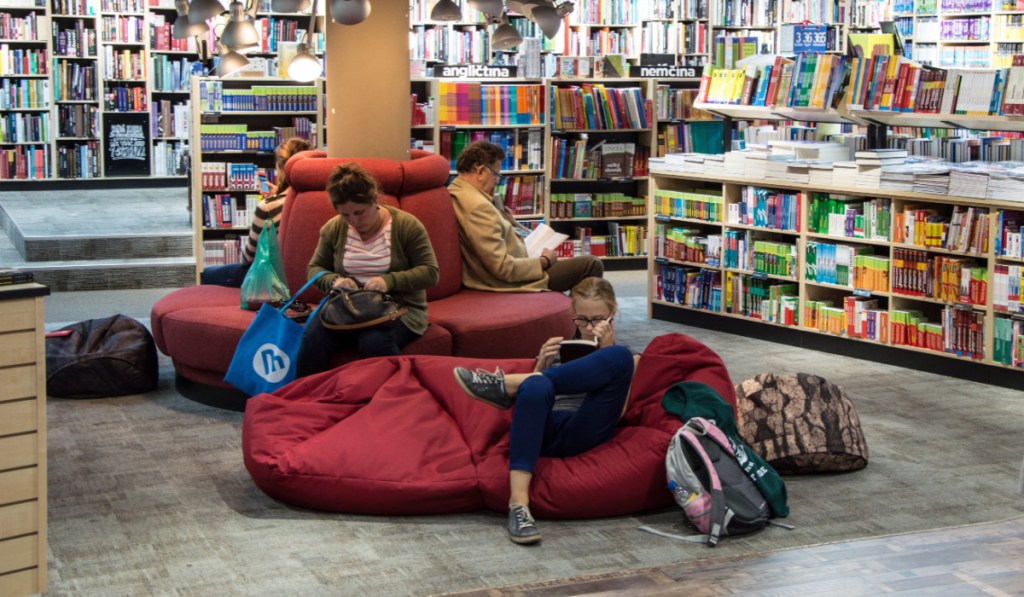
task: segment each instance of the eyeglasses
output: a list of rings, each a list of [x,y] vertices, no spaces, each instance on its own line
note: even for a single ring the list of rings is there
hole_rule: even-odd
[[[496,180],[500,181],[503,177],[503,175],[497,170],[489,166],[485,165],[484,167],[491,172],[494,176]]]
[[[593,318],[575,317],[571,320],[576,326],[582,328],[590,326],[595,326],[600,323],[605,321],[612,322],[614,317],[610,316],[608,317],[597,317]]]

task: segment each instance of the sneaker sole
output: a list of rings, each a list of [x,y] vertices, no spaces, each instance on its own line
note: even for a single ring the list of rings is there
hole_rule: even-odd
[[[540,534],[530,536],[526,537],[520,537],[510,536],[511,541],[517,544],[524,545],[532,544],[540,542],[541,538]]]
[[[453,370],[453,374],[458,384],[465,393],[474,399],[502,410],[508,410],[512,404],[504,405],[499,404],[478,396],[468,387],[460,376]]]

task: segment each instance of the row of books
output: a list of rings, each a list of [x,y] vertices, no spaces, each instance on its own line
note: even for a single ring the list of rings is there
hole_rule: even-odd
[[[490,59],[489,35],[486,30],[473,25],[459,25],[448,28],[439,28],[415,23],[410,30],[410,59],[456,64],[487,63]]]
[[[494,190],[494,194],[513,215],[520,216],[534,215],[543,213],[543,195],[544,189],[543,176],[533,175],[513,175],[503,177]]]
[[[5,114],[0,114],[0,143],[18,143],[47,142],[51,139],[49,128],[49,118],[47,114],[42,114],[15,112],[10,112]]]
[[[202,244],[203,248],[203,262],[202,264],[204,268],[237,263],[241,262],[242,258],[242,243],[240,238],[236,237],[221,239],[204,240]]]
[[[807,232],[833,236],[888,241],[890,237],[891,211],[891,200],[887,198],[872,198],[845,196],[827,193],[811,193],[808,206]]]
[[[995,362],[1014,367],[1021,367],[1024,363],[1024,321],[1003,317],[996,317],[993,322],[993,352],[992,357]]]
[[[944,301],[975,305],[985,305],[988,297],[988,280],[987,267],[968,259],[938,255],[930,256],[922,251],[894,248],[892,263],[892,292],[896,294],[925,297]]]
[[[86,141],[78,143],[57,146],[56,165],[56,173],[59,178],[95,178],[99,176],[101,159],[98,141]]]
[[[258,165],[251,163],[238,163],[203,161],[201,165],[200,178],[200,185],[203,190],[228,190],[259,191],[259,174],[262,168]]]
[[[587,136],[571,139],[555,136],[552,140],[550,159],[551,174],[553,179],[619,179],[648,175],[647,162],[649,155],[649,148],[629,142],[613,143],[602,140],[592,146],[588,146]]]
[[[717,311],[721,309],[722,296],[721,283],[721,272],[713,270],[698,269],[669,265],[662,265],[656,280],[657,289],[656,294],[658,299],[686,306],[691,308]]]
[[[202,62],[190,60],[184,57],[175,58],[165,55],[154,55],[153,60],[152,91],[185,91],[189,90],[191,76],[202,76],[203,72]]]
[[[655,232],[656,257],[692,263],[705,263],[716,266],[721,264],[722,236],[718,235],[702,236],[702,230],[678,226],[670,226],[659,223]]]
[[[544,168],[543,153],[543,131],[538,129],[475,130],[463,129],[441,129],[439,139],[439,153],[450,160],[451,170],[455,169],[457,159],[465,147],[476,141],[488,141],[500,146],[506,155],[501,165],[501,170],[508,171],[527,170],[540,170]]]
[[[676,218],[682,218],[712,222],[722,222],[722,196],[711,192],[701,191],[678,191],[663,189],[658,189],[652,198],[652,208],[655,214]]]
[[[1024,313],[1024,303],[1022,303],[1021,286],[1021,277],[1024,266],[1017,264],[1009,264],[995,263],[993,271],[992,298],[993,309],[997,311],[1011,313]]]
[[[129,49],[116,50],[113,46],[104,46],[103,51],[104,55],[103,66],[104,80],[121,80],[142,81],[146,80],[146,49],[133,50]]]
[[[800,225],[800,211],[801,195],[797,193],[789,193],[751,186],[745,186],[741,188],[739,201],[726,205],[726,223],[761,227],[774,230],[797,231]]]
[[[175,39],[173,35],[173,22],[176,18],[165,19],[165,15],[160,13],[149,13],[150,33],[150,49],[159,52],[175,51],[182,52],[197,52],[197,45],[195,36],[182,39]]]
[[[590,218],[621,217],[635,217],[646,216],[647,211],[645,198],[628,196],[622,193],[552,193],[550,197],[550,218],[555,219]]]
[[[105,89],[104,109],[107,111],[126,112],[144,112],[148,111],[148,95],[144,87],[140,86],[122,86]]]
[[[685,22],[671,21],[650,21],[644,23],[641,32],[641,53],[672,54],[705,54],[707,50],[708,26],[706,22],[700,21],[689,21]]]
[[[104,15],[101,19],[102,40],[108,43],[112,42],[133,43],[141,43],[144,38],[146,27],[145,18],[138,16]]]
[[[1024,258],[1024,245],[1022,245],[1022,225],[1024,225],[1024,212],[1013,210],[1002,210],[996,210],[994,249],[995,255],[1018,258]]]
[[[38,49],[11,47],[7,44],[0,44],[0,76],[7,75],[44,75],[48,73],[48,64],[47,51],[43,49]]]
[[[657,135],[657,156],[664,156],[671,153],[688,152],[707,153],[712,154],[721,153],[724,149],[724,120],[704,120],[702,121],[687,121],[659,123]]]
[[[202,208],[203,226],[207,228],[248,228],[251,224],[251,218],[260,199],[260,194],[247,194],[243,196],[221,193],[223,194],[203,194],[201,202]]]
[[[63,138],[99,138],[99,107],[93,104],[60,104],[58,108],[58,116],[59,136]]]
[[[189,106],[186,102],[164,99],[153,102],[151,137],[172,137],[182,139],[189,137]]]
[[[855,282],[856,256],[861,255],[871,254],[871,248],[814,240],[806,242],[804,276],[806,282],[835,285],[851,288],[857,288]],[[888,285],[872,284],[878,288],[869,288],[873,290],[888,291]],[[873,268],[888,270],[888,264],[872,263]],[[862,282],[875,277],[867,272],[861,272]],[[868,262],[861,261],[860,267],[865,268],[869,266]]]
[[[88,26],[85,21],[77,20],[70,26],[63,22],[56,20],[53,23],[52,39],[54,55],[68,57],[88,57],[95,58],[97,54],[97,34],[95,29]]]
[[[257,85],[247,89],[238,89],[224,88],[222,81],[205,80],[199,82],[200,108],[202,112],[260,111],[273,112],[308,112],[316,110],[317,98],[315,86],[275,86]]]
[[[642,257],[647,255],[647,227],[643,225],[627,225],[614,222],[607,222],[607,234],[594,233],[591,227],[576,227],[574,234],[575,239],[582,241],[583,253],[599,257]]]
[[[48,80],[42,79],[29,80],[23,79],[0,79],[0,109],[31,109],[48,108],[50,104],[50,85]]]
[[[442,81],[438,84],[437,113],[438,122],[443,125],[544,125],[545,90],[543,85],[536,84],[514,85],[488,84],[472,82]]]
[[[980,254],[987,252],[989,223],[988,209],[969,206],[940,206],[909,204],[893,214],[893,242],[923,247],[934,247],[958,252]]]
[[[698,96],[698,90],[691,88],[678,88],[665,84],[658,84],[655,91],[654,106],[656,116],[659,121],[670,120],[711,120],[715,117],[711,113],[692,107]]]
[[[26,14],[14,14],[7,12],[0,12],[0,39],[21,40],[36,40],[40,39],[40,22],[45,26],[45,15],[33,11]]]
[[[725,285],[726,289],[725,308],[726,312],[768,322],[792,326],[799,323],[798,309],[799,301],[796,284],[778,282],[727,271]]]
[[[70,60],[58,59],[53,78],[54,90],[54,98],[58,101],[95,101],[97,97],[97,72],[95,64],[84,64]],[[48,81],[31,81],[27,83],[45,84],[48,86]]]
[[[43,145],[35,146],[21,145],[17,146],[0,147],[0,179],[9,180],[31,180],[48,178],[52,176],[49,155],[49,145]]]
[[[563,31],[563,50],[567,55],[576,56],[602,56],[610,54],[636,55],[637,53],[639,39],[631,29],[601,27],[603,28],[586,30],[567,28]]]
[[[561,130],[586,129],[608,130],[613,129],[646,129],[652,118],[653,105],[649,99],[645,98],[640,87],[607,87],[601,83],[552,87],[552,127]]]
[[[175,141],[165,141],[161,140],[154,143],[152,154],[153,176],[186,176],[189,172],[189,149],[187,143]]]

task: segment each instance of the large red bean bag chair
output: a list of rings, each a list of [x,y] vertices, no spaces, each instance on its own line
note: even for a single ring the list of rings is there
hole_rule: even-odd
[[[319,510],[371,514],[425,514],[466,512],[486,507],[504,513],[508,502],[508,430],[512,414],[466,396],[451,373],[455,366],[517,372],[532,371],[533,359],[503,360],[439,356],[398,356],[358,360],[331,371],[300,379],[271,394],[258,395],[247,401],[242,433],[244,464],[258,487],[272,497],[291,504]],[[643,353],[635,374],[628,409],[613,438],[599,447],[570,458],[540,458],[531,489],[531,511],[544,518],[581,518],[614,516],[668,506],[673,501],[665,485],[664,458],[669,441],[682,422],[662,409],[660,401],[666,390],[679,381],[705,382],[734,406],[734,387],[720,356],[693,338],[679,333],[656,337]]]

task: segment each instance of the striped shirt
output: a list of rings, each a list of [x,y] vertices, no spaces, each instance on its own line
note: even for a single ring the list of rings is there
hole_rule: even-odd
[[[265,198],[259,202],[255,208],[249,233],[243,251],[243,262],[252,263],[254,259],[259,237],[267,220],[273,220],[276,228],[280,222],[286,196],[285,192]]]
[[[388,273],[390,269],[391,257],[391,219],[373,238],[363,241],[353,229],[349,228],[344,255],[344,271],[361,285],[365,284],[370,278]]]

